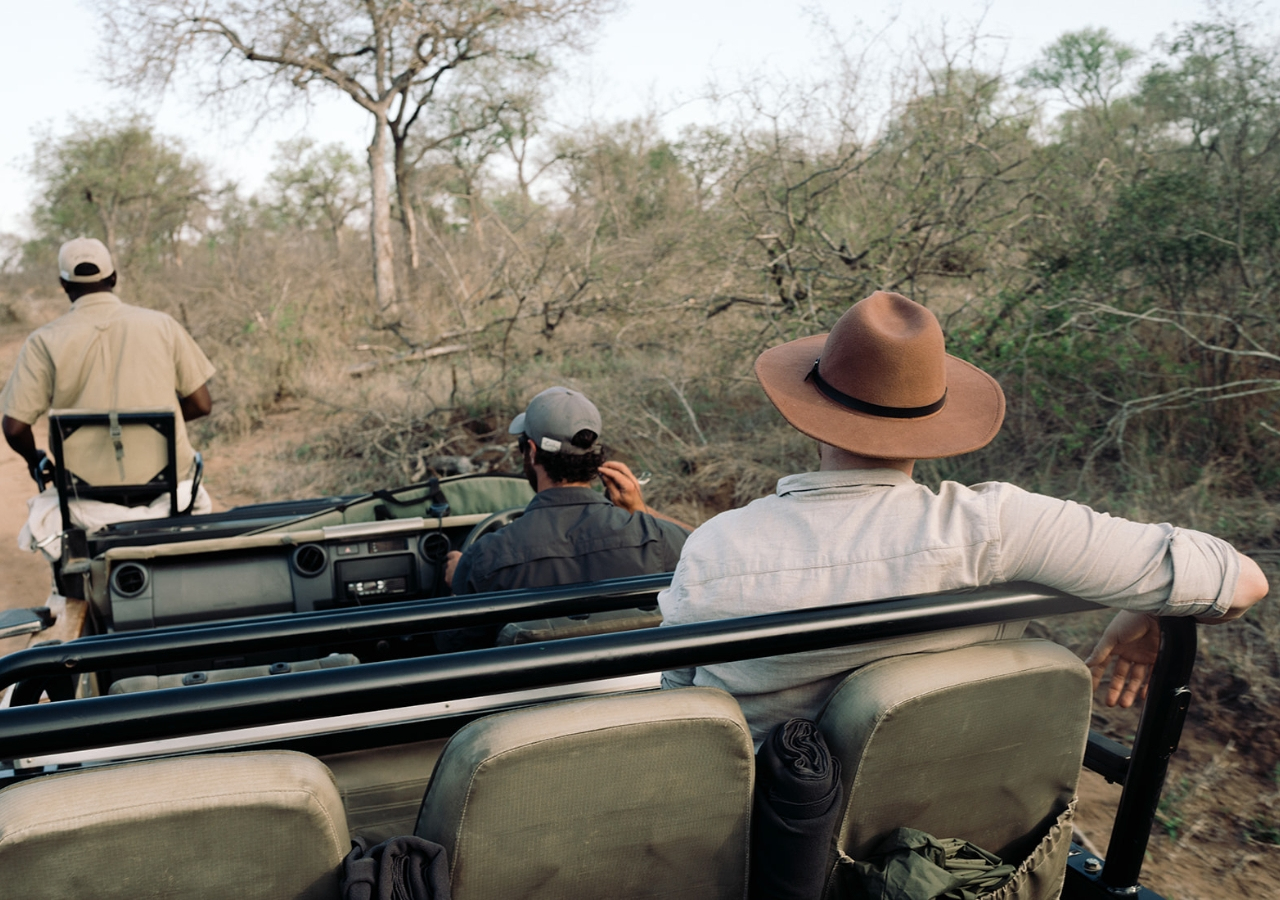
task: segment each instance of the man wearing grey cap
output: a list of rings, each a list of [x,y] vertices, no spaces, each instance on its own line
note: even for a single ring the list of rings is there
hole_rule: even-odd
[[[183,422],[209,414],[212,403],[206,383],[215,369],[184,328],[166,313],[125,304],[112,293],[118,277],[109,249],[96,239],[78,238],[64,243],[59,251],[60,282],[72,305],[72,310],[28,335],[0,398],[1,425],[7,444],[24,458],[41,490],[51,478],[51,464],[45,452],[37,448],[31,426],[49,409],[111,410],[170,407],[175,410],[177,463],[180,477],[190,469],[195,458]],[[210,511],[208,498],[197,500],[196,511]]]
[[[606,460],[600,443],[601,417],[595,405],[581,393],[564,387],[552,387],[538,394],[510,424],[509,433],[518,435],[525,473],[537,493],[520,518],[496,532],[480,538],[465,553],[451,552],[445,574],[455,594],[463,594],[553,586],[674,570],[690,527],[648,508],[638,481],[626,464]],[[492,644],[497,628],[451,631],[436,639],[442,649],[454,650]],[[590,487],[597,475],[605,486],[603,495]]]

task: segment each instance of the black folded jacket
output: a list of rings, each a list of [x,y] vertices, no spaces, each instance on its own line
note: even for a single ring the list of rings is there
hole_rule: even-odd
[[[343,900],[450,900],[449,869],[445,849],[439,845],[414,836],[392,837],[370,849],[362,839],[353,839],[353,848],[343,861],[340,888]]]
[[[839,761],[833,758],[814,722],[796,717],[773,728],[757,755],[752,830],[750,900],[818,900],[823,890],[830,841],[842,811]]]

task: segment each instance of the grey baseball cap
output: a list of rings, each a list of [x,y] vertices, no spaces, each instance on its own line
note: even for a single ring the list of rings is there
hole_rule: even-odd
[[[586,429],[600,436],[602,425],[600,415],[595,405],[582,394],[567,388],[556,386],[543,391],[535,396],[524,411],[514,418],[507,431],[512,434],[527,434],[540,450],[550,453],[584,454],[594,448],[595,444],[585,449],[572,446],[571,439],[580,431]]]
[[[69,241],[61,245],[58,256],[58,265],[62,279],[71,283],[95,283],[109,277],[115,270],[111,256],[105,245],[97,239],[80,237]]]

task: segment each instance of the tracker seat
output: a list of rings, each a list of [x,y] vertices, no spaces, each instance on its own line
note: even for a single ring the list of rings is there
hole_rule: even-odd
[[[179,514],[175,416],[171,409],[109,411],[53,410],[49,414],[50,446],[56,465],[55,480],[65,529],[70,524],[69,501],[76,499],[93,499],[133,506],[149,503],[165,493],[169,493],[171,517]],[[195,489],[193,484],[192,501],[183,512],[188,514],[194,505]],[[197,484],[203,463],[197,453]]]
[[[96,500],[125,507],[145,506],[168,493],[170,517],[190,514],[195,506],[203,468],[202,456],[196,452],[190,500],[185,509],[179,510],[175,415],[172,409],[113,410],[109,411],[61,409],[49,413],[49,446],[55,462],[54,482],[58,497],[62,537],[60,558],[54,564],[55,584],[62,595],[84,598],[85,594],[82,578],[89,570],[89,549],[85,530],[77,526],[71,516],[71,500]],[[126,512],[118,518],[132,518]]]

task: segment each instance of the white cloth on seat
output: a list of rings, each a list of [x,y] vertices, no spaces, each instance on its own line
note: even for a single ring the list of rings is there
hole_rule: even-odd
[[[51,562],[60,559],[62,524],[57,489],[51,486],[28,500],[29,514],[18,535],[17,542],[19,548],[29,552],[42,552]],[[70,500],[69,507],[73,524],[91,532],[116,522],[166,518],[170,516],[170,497],[165,493],[146,506],[131,507],[88,499]],[[212,501],[202,484],[197,490],[193,514],[206,514],[212,512]],[[178,507],[183,510],[190,502],[193,480],[185,480],[178,483]]]

